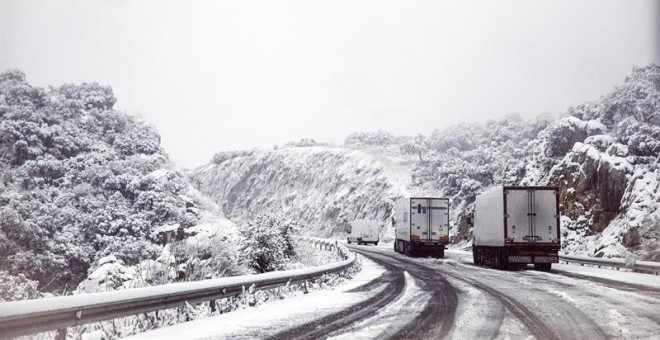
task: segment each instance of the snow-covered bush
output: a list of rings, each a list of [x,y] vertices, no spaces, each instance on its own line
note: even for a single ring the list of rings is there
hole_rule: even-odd
[[[394,141],[394,136],[388,132],[381,130],[369,132],[358,132],[349,134],[344,141],[344,145],[349,146],[386,146],[392,144]]]
[[[297,222],[285,219],[282,215],[273,213],[265,213],[258,216],[255,220],[244,225],[240,230],[243,237],[240,248],[242,261],[247,264],[247,266],[260,273],[284,269],[295,254],[295,250],[292,239],[293,233],[298,230]]]
[[[288,147],[308,147],[320,145],[324,145],[323,144],[316,141],[315,139],[311,138],[302,138],[301,140],[286,143],[285,146]]]
[[[583,108],[583,119],[601,119],[606,125],[611,126],[627,118],[631,117],[639,122],[656,126],[660,126],[660,65],[654,64],[650,64],[643,67],[635,67],[630,75],[625,79],[624,83],[613,91],[604,96],[597,105],[589,105],[589,109]]]
[[[183,276],[187,281],[194,281],[206,279],[245,274],[245,269],[239,265],[239,260],[235,251],[227,246],[227,238],[215,235],[207,239],[190,239],[172,244],[171,251],[171,255],[178,267],[182,270]]]
[[[27,278],[22,273],[15,276],[8,273],[8,272],[0,270],[0,303],[6,301],[10,301],[39,298],[43,296],[38,289],[38,282]]]
[[[400,152],[403,154],[414,155],[418,157],[420,162],[424,162],[424,157],[429,151],[429,143],[423,135],[418,135],[404,143],[400,147]]]

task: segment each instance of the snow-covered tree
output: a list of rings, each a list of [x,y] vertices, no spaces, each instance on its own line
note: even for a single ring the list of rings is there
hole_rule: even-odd
[[[410,154],[418,156],[420,162],[424,162],[424,156],[429,150],[429,144],[427,140],[423,135],[419,134],[407,142],[400,146],[400,152],[403,154]]]
[[[292,237],[298,227],[295,221],[285,219],[282,215],[273,213],[266,213],[258,216],[254,221],[248,223],[241,228],[243,239],[241,243],[241,256],[244,262],[251,268],[260,273],[283,269],[295,254]]]

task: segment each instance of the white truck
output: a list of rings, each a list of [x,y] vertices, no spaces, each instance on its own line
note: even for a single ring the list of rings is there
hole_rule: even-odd
[[[473,220],[473,253],[474,263],[478,265],[487,265],[500,269],[523,266],[533,263],[536,270],[550,271],[552,263],[557,263],[560,244],[559,187],[525,186],[503,186],[491,190],[476,197],[475,210]]]
[[[379,236],[382,226],[378,221],[372,220],[355,220],[350,223],[351,229],[348,234],[347,241],[348,245],[355,241],[359,245],[371,243],[377,245],[379,241]]]
[[[445,246],[449,241],[449,198],[417,197],[406,197],[398,200],[395,209],[395,224],[396,238],[394,244],[394,251],[410,256],[423,255],[430,255],[439,258],[444,257],[444,252]]]

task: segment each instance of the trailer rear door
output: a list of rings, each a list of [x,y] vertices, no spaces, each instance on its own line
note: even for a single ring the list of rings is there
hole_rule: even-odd
[[[430,239],[437,241],[442,237],[444,242],[448,242],[449,224],[449,200],[445,198],[429,198],[430,224]]]
[[[428,199],[424,198],[411,198],[410,203],[411,201],[411,238],[410,236],[411,241],[416,238],[421,241],[425,241],[429,240],[430,235],[429,222],[429,218]]]
[[[528,190],[518,190],[508,189],[504,191],[505,197],[505,213],[507,218],[506,229],[507,240],[516,243],[526,243],[531,242],[532,233],[530,215],[530,199]]]
[[[504,193],[505,195],[506,233],[508,242],[519,243],[555,243],[559,242],[558,213],[557,198],[557,191],[551,188],[507,188]]]
[[[558,197],[556,190],[542,189],[542,190],[533,190],[533,212],[534,221],[533,226],[534,236],[536,236],[536,242],[551,243],[559,243],[558,210],[557,212],[558,207],[557,203]]]

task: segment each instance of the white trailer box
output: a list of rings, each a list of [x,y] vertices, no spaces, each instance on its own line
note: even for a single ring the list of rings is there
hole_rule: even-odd
[[[395,251],[409,255],[415,255],[423,253],[429,253],[437,257],[444,257],[444,247],[449,241],[449,198],[417,197],[406,197],[398,200],[395,209],[395,225],[396,239],[394,243],[394,247]]]
[[[377,245],[379,241],[379,236],[382,226],[380,222],[373,220],[355,220],[350,223],[351,229],[347,238],[347,242],[349,243],[355,242],[360,245],[370,243]]]
[[[473,227],[473,249],[475,264],[491,264],[499,268],[505,267],[512,264],[522,264],[533,263],[540,269],[549,270],[552,262],[558,262],[558,253],[560,246],[559,189],[555,187],[521,186],[506,186],[496,188],[476,197]]]

